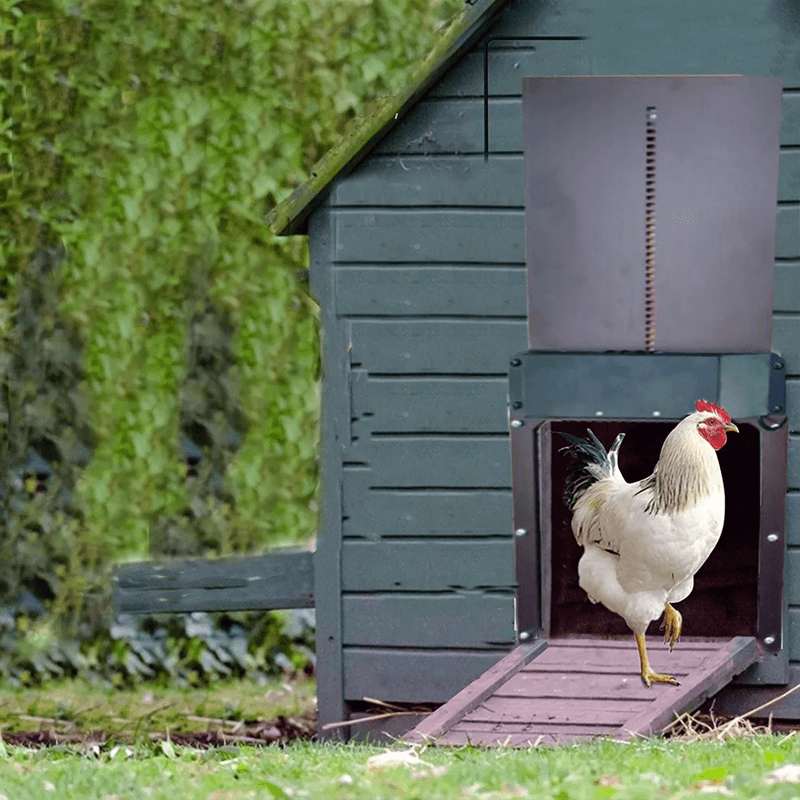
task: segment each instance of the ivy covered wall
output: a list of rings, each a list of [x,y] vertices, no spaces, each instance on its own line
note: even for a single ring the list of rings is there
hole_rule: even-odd
[[[0,209],[0,338],[2,534],[1,604],[31,597],[73,620],[100,615],[108,606],[108,577],[113,561],[173,554],[215,556],[307,540],[315,531],[316,449],[318,416],[318,309],[307,293],[305,238],[271,239],[263,223],[264,213],[302,181],[365,101],[398,88],[429,48],[435,31],[463,0],[148,0],[7,0],[0,16]]]

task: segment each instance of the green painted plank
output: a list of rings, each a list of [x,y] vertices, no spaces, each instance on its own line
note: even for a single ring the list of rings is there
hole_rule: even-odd
[[[336,257],[338,262],[385,263],[441,263],[524,264],[524,213],[522,209],[500,210],[452,210],[424,209],[404,210],[385,209],[357,210],[341,209],[335,210],[337,244]],[[800,258],[800,213],[795,205],[779,207],[777,212],[776,257],[784,259]]]
[[[521,209],[524,205],[523,156],[519,155],[501,156],[485,161],[481,155],[461,156],[440,156],[433,160],[429,156],[377,157],[367,159],[343,181],[338,182],[332,194],[332,203],[337,206],[373,206],[377,207],[406,206],[515,206]]]
[[[796,493],[788,493],[786,501],[786,538],[788,546],[800,546],[800,494]]]
[[[784,87],[782,109],[781,132],[780,145],[796,145],[800,144],[800,90],[795,90],[788,93]]]
[[[796,263],[792,264],[778,263],[775,269],[774,305],[775,311],[794,312],[800,311],[800,264]]]
[[[320,508],[316,542],[318,567],[315,571],[316,629],[324,634],[316,637],[316,667],[318,672],[317,705],[319,726],[344,718],[341,624],[341,566],[342,517],[340,484],[341,468],[341,421],[349,419],[349,366],[345,357],[348,336],[347,323],[336,318],[333,301],[334,287],[330,264],[334,256],[333,222],[327,205],[323,203],[314,213],[310,222],[309,251],[309,278],[320,305],[321,322],[325,333],[321,343],[324,368],[320,385],[321,403],[319,438],[320,473],[324,476],[320,483],[318,498]]]
[[[714,701],[715,713],[732,717],[747,713],[783,695],[787,689],[800,683],[800,665],[794,663],[789,668],[787,685],[740,686],[734,681],[717,694]],[[777,721],[787,719],[795,721],[800,718],[800,693],[793,692],[780,701],[774,703],[763,711],[771,716]]]
[[[787,644],[790,660],[795,662],[800,661],[800,608],[796,607],[789,607],[787,615],[785,625]]]
[[[453,315],[466,316],[526,316],[526,271],[524,267],[501,267],[489,268],[454,266],[431,267],[336,267],[336,307],[339,315],[386,316],[424,315],[441,316]]]
[[[776,5],[768,0],[675,0],[665,3],[654,0],[604,0],[596,5],[593,45],[593,63],[596,74],[612,75],[631,74],[738,74],[782,77],[786,86],[800,87],[800,65],[797,56],[799,45],[795,12],[789,3]]]
[[[779,164],[779,174],[778,197],[778,201],[800,201],[800,150],[793,149],[791,150],[784,150],[780,153]]]
[[[492,378],[394,378],[372,377],[365,384],[362,413],[371,415],[369,420],[372,433],[504,433],[508,430],[507,407],[508,380],[504,377]]]
[[[344,645],[405,647],[424,648],[509,649],[514,642],[514,628],[513,593],[460,592],[449,594],[398,594],[342,595]]]
[[[485,264],[524,264],[524,213],[521,208],[514,210],[440,210],[436,209],[396,210],[335,210],[337,244],[336,260],[340,262],[393,263],[475,262]]]
[[[505,655],[505,651],[490,650],[476,651],[452,650],[401,650],[346,647],[343,655],[345,679],[344,690],[346,699],[353,701],[368,697],[397,702],[422,703],[444,703],[469,683],[478,678]]]
[[[790,432],[795,433],[800,433],[800,380],[791,378],[786,381],[786,411],[788,418],[788,423]]]
[[[534,42],[526,41],[513,42],[499,41],[490,44],[488,64],[490,96],[521,95],[521,76],[552,75],[568,76],[592,74],[591,64],[590,41],[539,40]],[[427,96],[437,98],[483,97],[484,86],[483,71],[483,46],[465,55],[437,84]],[[542,35],[538,26],[535,35]],[[518,31],[505,35],[519,35]]]
[[[800,548],[791,546],[787,549],[786,556],[786,583],[784,591],[785,598],[790,605],[800,606]]]
[[[800,436],[789,435],[788,452],[787,477],[787,488],[796,490],[800,489]]]
[[[527,320],[397,320],[388,321],[354,320],[351,325],[352,339],[351,361],[355,365],[362,365],[372,373],[431,373],[473,375],[486,374],[507,375],[509,360],[514,353],[527,349]]]
[[[305,551],[288,551],[263,555],[212,560],[202,559],[183,559],[166,562],[139,562],[117,565],[113,578],[114,600],[117,613],[142,614],[170,612],[249,610],[314,607],[314,553]]]
[[[569,2],[551,2],[540,4],[513,2],[504,7],[489,30],[487,35],[510,35],[527,34],[541,36],[577,36],[592,37],[594,33],[594,19],[596,0],[569,0]]]
[[[343,506],[346,517],[343,521],[343,532],[346,537],[452,536],[457,537],[508,536],[512,529],[511,490],[441,491],[437,490],[409,491],[372,490],[368,488],[369,471],[345,469],[343,481]]]
[[[782,206],[778,208],[776,239],[776,258],[795,259],[800,257],[800,205],[794,204],[790,206]]]
[[[373,154],[396,158],[416,154],[483,154],[484,143],[483,124],[483,99],[461,99],[424,100],[378,144]],[[516,154],[523,152],[522,135],[522,105],[520,98],[496,98],[489,101],[490,153]],[[800,93],[784,92],[782,106],[781,145],[800,145]]]
[[[483,129],[483,99],[461,99],[426,100],[419,103],[403,121],[397,124],[377,146],[373,154],[395,156],[445,153],[482,154],[484,146]],[[490,152],[522,153],[522,122],[521,79],[520,75],[520,89],[518,98],[495,98],[489,100]]]
[[[369,457],[372,485],[376,487],[434,487],[449,488],[462,487],[479,488],[483,487],[504,488],[511,486],[509,444],[507,435],[499,436],[454,437],[434,436],[419,437],[383,436],[372,440]]]
[[[490,588],[514,589],[515,585],[513,569],[513,538],[510,533],[505,539],[434,541],[419,539],[380,541],[344,541],[342,555],[342,582],[344,592],[368,592],[391,591],[414,592]]]
[[[796,376],[800,375],[800,316],[778,316],[773,318],[772,343],[772,349],[783,357],[786,364],[787,375]]]

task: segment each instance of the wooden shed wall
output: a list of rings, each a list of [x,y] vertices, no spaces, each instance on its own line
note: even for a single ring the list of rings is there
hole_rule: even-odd
[[[494,42],[490,56],[490,161],[483,163],[482,46],[470,51],[350,175],[338,180],[310,223],[312,285],[323,307],[324,336],[323,429],[324,485],[315,600],[321,629],[333,631],[319,649],[320,669],[333,678],[319,696],[323,722],[342,712],[341,697],[352,701],[367,696],[396,701],[443,702],[492,664],[512,645],[514,634],[510,472],[505,399],[508,356],[527,347],[521,109],[522,75],[731,73],[780,76],[784,81],[773,346],[786,359],[791,436],[789,460],[789,646],[792,659],[800,663],[800,58],[800,14],[793,3],[770,0],[611,0],[509,3],[488,34],[587,38],[583,41]]]

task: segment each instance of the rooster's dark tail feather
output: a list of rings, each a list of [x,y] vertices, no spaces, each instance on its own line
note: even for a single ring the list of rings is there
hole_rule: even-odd
[[[625,434],[619,433],[608,453],[591,429],[587,429],[590,439],[583,439],[566,433],[556,432],[570,443],[560,450],[575,458],[575,462],[570,465],[562,499],[571,511],[580,497],[587,488],[600,479],[618,477],[618,451]]]

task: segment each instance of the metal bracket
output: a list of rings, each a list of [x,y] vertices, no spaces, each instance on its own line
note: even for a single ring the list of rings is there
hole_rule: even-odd
[[[758,421],[762,428],[772,431],[777,430],[786,425],[787,419],[785,413],[785,387],[786,377],[785,362],[777,353],[771,353],[768,406],[770,414],[759,416]]]
[[[714,354],[694,353],[594,353],[539,351],[527,351],[513,356],[509,373],[509,408],[515,418],[558,419],[648,419],[679,420],[692,410],[697,399],[705,399],[723,406],[735,418],[764,418],[775,413],[772,409],[784,406],[784,368],[781,359],[769,353]],[[777,420],[766,419],[761,424],[770,430]]]

